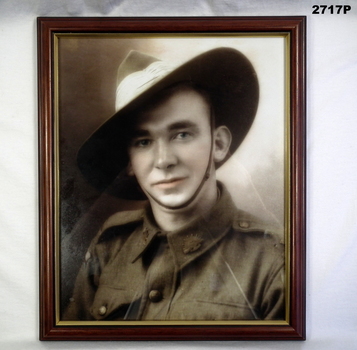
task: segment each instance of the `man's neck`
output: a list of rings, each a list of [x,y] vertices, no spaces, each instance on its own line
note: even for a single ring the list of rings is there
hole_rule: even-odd
[[[181,228],[199,217],[203,217],[209,213],[211,209],[217,201],[217,187],[213,186],[210,191],[208,191],[202,199],[199,195],[191,204],[184,208],[176,209],[168,209],[159,205],[155,202],[151,203],[153,215],[158,226],[166,232],[175,231]]]

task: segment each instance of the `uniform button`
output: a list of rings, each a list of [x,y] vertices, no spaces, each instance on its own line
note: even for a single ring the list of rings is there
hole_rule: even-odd
[[[149,294],[149,299],[153,302],[155,303],[161,301],[162,299],[162,293],[160,291],[156,290],[151,290]]]
[[[240,227],[243,228],[248,228],[250,227],[250,223],[247,221],[240,221],[239,224]]]
[[[107,310],[106,306],[101,306],[99,309],[99,314],[102,316],[106,314]]]

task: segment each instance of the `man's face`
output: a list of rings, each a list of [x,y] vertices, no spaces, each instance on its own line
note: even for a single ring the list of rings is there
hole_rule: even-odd
[[[151,109],[140,114],[133,137],[129,145],[129,152],[131,168],[142,189],[147,195],[165,206],[172,208],[179,207],[188,201],[193,196],[203,180],[210,160],[211,138],[210,115],[210,106],[199,93],[190,89],[176,92]],[[200,196],[204,198],[205,185],[201,191]]]

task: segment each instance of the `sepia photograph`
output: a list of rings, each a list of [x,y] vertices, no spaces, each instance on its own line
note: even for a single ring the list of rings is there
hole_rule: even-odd
[[[54,288],[56,309],[55,315],[58,325],[87,325],[174,324],[226,324],[288,325],[291,314],[290,286],[291,246],[291,114],[289,106],[291,93],[291,66],[290,37],[285,33],[99,33],[91,34],[59,33],[54,38],[53,81],[54,212],[55,278]]]

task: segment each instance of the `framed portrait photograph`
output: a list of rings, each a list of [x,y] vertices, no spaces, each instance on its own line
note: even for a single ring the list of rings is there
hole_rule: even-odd
[[[305,17],[261,17],[83,18],[38,18],[40,276],[40,340],[305,340]]]

